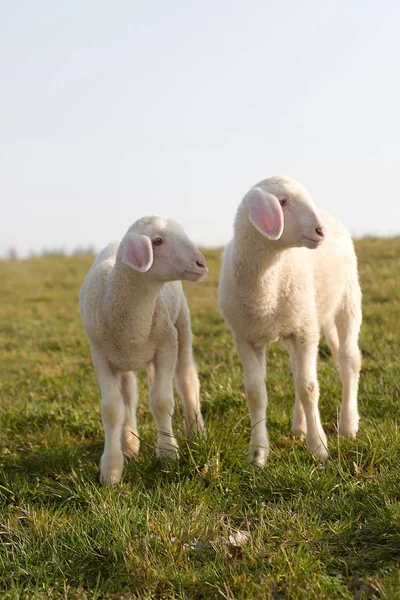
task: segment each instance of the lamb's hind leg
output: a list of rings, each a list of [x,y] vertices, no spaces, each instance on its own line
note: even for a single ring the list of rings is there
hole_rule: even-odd
[[[92,360],[101,391],[102,399],[101,412],[104,430],[105,438],[104,452],[101,458],[100,473],[100,480],[103,485],[114,484],[119,482],[122,474],[123,466],[123,455],[121,445],[122,426],[125,418],[125,408],[123,398],[121,391],[121,375],[114,372],[107,360],[99,351],[92,346],[91,348]]]
[[[294,342],[290,339],[286,339],[280,343],[288,351],[295,387],[295,404],[293,414],[291,432],[292,430],[292,435],[304,439],[307,432],[307,425],[305,413],[301,401],[296,384],[297,367],[296,362],[296,356]]]
[[[338,360],[343,392],[342,404],[339,416],[339,433],[344,436],[353,439],[355,438],[358,431],[358,426],[359,418],[357,400],[359,377],[361,366],[361,355],[358,344],[358,337],[361,324],[361,311],[357,302],[351,308],[347,305],[340,311],[336,318],[339,339]]]
[[[327,439],[321,423],[318,407],[319,391],[317,376],[318,339],[314,340],[305,340],[295,339],[296,372],[295,379],[296,393],[300,398],[305,414],[307,425],[306,443],[308,449],[322,459],[326,458],[328,454],[327,447]]]
[[[178,335],[178,356],[176,370],[175,374],[178,392],[183,402],[185,419],[185,427],[186,431],[189,435],[196,432],[203,434],[205,430],[200,405],[200,385],[196,365],[193,358],[192,347],[192,337],[189,310],[185,304],[182,308],[176,324]]]
[[[333,358],[338,362],[338,356],[339,340],[337,327],[334,321],[331,321],[325,325],[324,325],[323,329],[326,341],[331,351]]]
[[[137,455],[139,451],[140,441],[138,433],[136,415],[138,398],[137,389],[137,382],[136,377],[133,372],[127,372],[122,374],[122,391],[125,407],[125,418],[123,426],[123,450],[124,454],[130,457]]]
[[[182,400],[184,407],[185,425],[186,433],[190,435],[197,432],[203,434],[205,433],[204,423],[200,408],[200,385],[196,366],[194,361],[182,361],[177,365],[176,374],[176,379],[178,392]]]
[[[174,436],[172,426],[172,418],[174,411],[173,382],[173,378],[176,362],[177,351],[176,346],[171,346],[158,350],[154,360],[149,366],[148,370],[149,382],[151,386],[150,393],[150,408],[156,423],[157,433],[157,454],[158,458],[170,460],[177,460],[179,457],[179,449],[178,444]]]

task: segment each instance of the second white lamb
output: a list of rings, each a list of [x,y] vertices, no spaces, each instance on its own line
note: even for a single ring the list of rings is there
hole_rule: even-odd
[[[83,283],[80,294],[80,307],[84,326],[90,342],[92,360],[102,395],[102,417],[105,435],[105,444],[101,462],[101,480],[103,484],[113,484],[120,480],[123,468],[123,452],[130,457],[139,451],[139,438],[136,419],[137,387],[134,371],[147,368],[150,390],[150,407],[157,426],[157,456],[166,459],[178,459],[178,444],[173,434],[172,417],[174,411],[173,380],[175,374],[178,389],[184,405],[186,430],[203,432],[203,419],[200,411],[199,380],[192,353],[192,336],[189,311],[180,280],[200,281],[207,273],[207,265],[203,256],[176,222],[164,217],[151,216],[141,218],[132,225],[120,243],[107,246],[96,258]]]
[[[289,352],[295,384],[295,406],[292,427],[293,435],[305,435],[308,449],[322,459],[327,456],[327,439],[321,423],[318,407],[319,391],[317,376],[317,358],[321,328],[323,330],[334,357],[338,361],[343,390],[343,398],[339,418],[339,433],[354,439],[358,430],[357,394],[361,361],[358,338],[361,322],[361,293],[358,280],[357,261],[352,241],[345,227],[334,218],[326,214],[319,214],[307,191],[298,183],[286,177],[272,177],[260,182],[246,194],[237,211],[233,238],[224,251],[219,288],[219,307],[232,332],[238,353],[244,367],[245,385],[251,422],[251,434],[249,460],[261,466],[265,464],[270,449],[266,424],[267,395],[265,386],[266,366],[265,345],[279,341]]]

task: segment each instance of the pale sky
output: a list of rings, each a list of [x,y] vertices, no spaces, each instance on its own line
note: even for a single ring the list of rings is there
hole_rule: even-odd
[[[317,206],[336,214],[355,235],[400,233],[400,187],[396,184],[400,163],[400,3],[393,0],[248,0],[239,2],[230,0],[119,0],[112,1],[93,0],[0,0],[0,256],[14,245],[22,255],[45,248],[64,248],[68,251],[84,244],[100,247],[120,238],[135,219],[147,214],[168,215],[178,220],[196,243],[207,246],[222,245],[230,239],[235,209],[246,191],[260,179],[279,174],[295,178],[309,190]]]

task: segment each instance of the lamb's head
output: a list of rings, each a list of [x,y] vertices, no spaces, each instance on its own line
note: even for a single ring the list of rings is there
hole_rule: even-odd
[[[271,240],[277,241],[281,247],[299,247],[303,246],[314,249],[318,247],[324,240],[324,229],[314,204],[308,192],[298,182],[286,177],[273,177],[260,182],[247,193],[243,201],[248,211],[248,217],[250,221],[262,235]]]
[[[187,236],[182,228],[177,222],[165,217],[149,216],[140,219],[133,224],[125,236],[122,242],[123,247],[122,260],[128,266],[154,280],[163,281],[185,280],[198,281],[204,278],[208,271],[204,257]]]

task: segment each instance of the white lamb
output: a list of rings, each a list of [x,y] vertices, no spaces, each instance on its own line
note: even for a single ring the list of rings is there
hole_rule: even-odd
[[[317,360],[320,331],[322,327],[333,355],[338,362],[343,389],[343,399],[339,419],[339,433],[353,439],[358,431],[357,395],[361,357],[358,345],[358,337],[361,324],[361,293],[358,281],[357,261],[350,235],[341,223],[327,214],[318,215],[309,194],[300,184],[286,177],[273,177],[260,182],[247,193],[238,209],[234,227],[234,237],[224,250],[219,288],[219,307],[233,334],[237,351],[244,367],[245,385],[252,427],[249,460],[261,466],[265,464],[270,451],[266,423],[267,396],[265,386],[265,344],[280,342],[289,352],[295,384],[295,405],[292,427],[293,435],[305,435],[308,449],[322,459],[327,456],[327,439],[321,424],[318,408],[319,391],[317,377]]]
[[[130,457],[139,451],[139,439],[136,420],[137,394],[136,378],[133,372],[147,367],[150,391],[150,407],[157,426],[157,456],[164,459],[178,459],[178,445],[172,430],[172,416],[174,411],[173,378],[175,372],[178,390],[184,405],[187,432],[203,430],[203,421],[200,409],[198,373],[192,355],[192,336],[189,311],[180,280],[200,281],[207,273],[206,261],[177,223],[164,217],[151,216],[141,218],[132,225],[120,243],[108,245],[96,258],[83,283],[80,294],[80,307],[84,326],[90,342],[92,359],[102,396],[102,417],[105,435],[105,444],[101,462],[101,482],[105,484],[116,483],[120,480],[123,468],[123,452]]]

